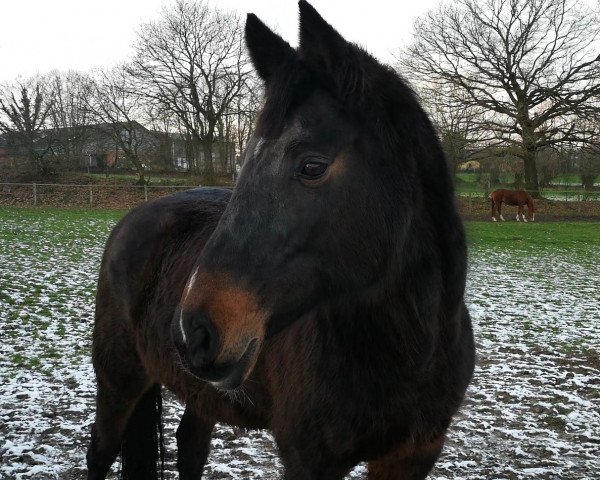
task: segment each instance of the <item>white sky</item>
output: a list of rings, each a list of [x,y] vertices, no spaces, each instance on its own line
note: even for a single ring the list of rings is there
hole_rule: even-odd
[[[11,81],[19,75],[25,77],[38,73],[45,73],[53,69],[68,70],[85,70],[98,67],[108,67],[127,59],[141,23],[157,17],[163,4],[170,4],[168,0],[0,0],[0,83]],[[392,0],[347,1],[341,0],[312,0],[312,5],[347,39],[360,44],[384,62],[393,62],[392,54],[402,45],[410,41],[413,20],[438,4],[441,0],[424,0],[414,1]],[[211,0],[210,4],[226,11],[237,11],[241,16],[252,11],[293,45],[297,45],[297,1],[291,0]]]

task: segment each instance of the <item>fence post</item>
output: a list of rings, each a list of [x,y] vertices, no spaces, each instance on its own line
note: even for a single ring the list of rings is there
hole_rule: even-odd
[[[33,201],[34,206],[37,206],[37,187],[36,183],[33,183],[33,191],[34,203]]]
[[[89,193],[90,208],[91,207],[93,207],[93,188],[90,184]]]
[[[148,189],[147,185],[144,185],[144,194],[145,200],[147,203],[148,199]]]

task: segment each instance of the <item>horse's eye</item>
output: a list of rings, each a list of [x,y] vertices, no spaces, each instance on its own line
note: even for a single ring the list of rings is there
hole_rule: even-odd
[[[308,179],[314,179],[319,177],[323,175],[328,167],[328,163],[310,161],[312,162],[307,162],[303,164],[300,170],[300,174],[304,177]]]

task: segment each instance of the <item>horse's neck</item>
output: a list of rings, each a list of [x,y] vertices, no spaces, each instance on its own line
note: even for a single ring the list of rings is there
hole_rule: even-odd
[[[333,338],[338,338],[352,344],[354,349],[371,351],[376,362],[379,358],[384,362],[399,361],[406,365],[428,366],[438,348],[440,336],[453,339],[459,326],[463,304],[466,257],[463,230],[445,229],[444,242],[438,242],[434,237],[437,233],[428,229],[419,229],[418,224],[402,244],[398,245],[386,263],[386,271],[368,287],[330,303],[325,313],[328,317],[327,325]]]
[[[377,363],[384,365],[401,364],[405,366],[423,366],[431,360],[437,345],[440,309],[440,300],[429,292],[406,288],[410,281],[394,285],[376,286],[370,291],[354,294],[333,304],[322,314],[328,331],[326,337],[335,341],[328,341],[324,348],[330,349],[333,342],[339,349],[358,353],[360,358],[367,354],[371,355],[368,361],[371,366]]]

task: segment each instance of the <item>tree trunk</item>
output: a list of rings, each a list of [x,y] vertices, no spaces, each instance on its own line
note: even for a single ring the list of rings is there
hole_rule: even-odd
[[[525,188],[527,192],[531,194],[535,198],[539,198],[539,186],[538,181],[537,168],[535,160],[535,151],[531,149],[526,149],[523,156],[524,168],[524,174]]]
[[[138,177],[137,184],[142,185],[146,185],[145,172],[145,168],[142,164],[137,155],[133,154],[126,154],[129,160],[134,166],[136,170]]]
[[[517,189],[521,189],[523,185],[523,175],[521,172],[517,172],[515,173],[514,182],[514,188]]]
[[[204,182],[208,185],[216,185],[216,177],[214,169],[213,158],[213,139],[212,135],[207,135],[204,140],[203,144],[204,160],[204,165],[203,172]]]
[[[497,165],[493,164],[490,169],[490,177],[489,182],[491,187],[493,188],[499,185],[500,185],[500,173],[499,169]]]
[[[581,176],[582,185],[584,189],[584,190],[588,191],[593,189],[594,183],[596,176],[596,174],[592,173],[582,173]]]
[[[536,148],[535,144],[537,135],[535,130],[530,121],[527,111],[521,118],[519,122],[522,127],[522,156],[524,167],[524,175],[525,189],[533,198],[539,198],[539,187],[536,160]]]

